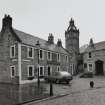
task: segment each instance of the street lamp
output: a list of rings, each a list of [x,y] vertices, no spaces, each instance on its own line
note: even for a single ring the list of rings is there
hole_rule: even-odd
[[[39,50],[40,44],[38,40],[36,44],[37,48],[37,55],[38,59],[37,72],[38,72],[37,77],[38,75],[37,81],[38,89],[40,85],[40,81],[39,72]]]

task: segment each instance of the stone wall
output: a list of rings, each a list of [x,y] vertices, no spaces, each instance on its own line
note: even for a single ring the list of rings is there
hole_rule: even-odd
[[[98,60],[100,60],[104,62],[103,65],[104,75],[105,73],[105,63],[104,65],[105,61],[105,50],[100,50],[96,51],[93,51],[91,52],[92,58],[89,58],[88,56],[88,52],[83,55],[84,64],[85,62],[87,64],[87,68],[84,69],[85,72],[88,71],[88,64],[91,63],[93,64],[93,71],[94,75],[96,71],[95,70],[95,62]]]
[[[18,75],[18,71],[17,58],[18,55],[17,46],[16,38],[12,34],[8,28],[7,30],[5,30],[2,34],[1,32],[0,43],[0,82],[7,83],[13,83],[13,82],[17,84],[18,82],[18,77],[17,79]],[[15,45],[15,57],[14,58],[10,58],[10,47],[11,45]],[[16,70],[15,75],[16,75],[16,79],[15,77],[13,78],[11,78],[10,70],[10,66],[15,66]]]
[[[60,56],[60,62],[57,62],[57,53],[56,52],[52,52],[52,60],[50,61],[47,60],[47,50],[43,49],[42,49],[44,52],[44,59],[42,60],[39,59],[39,64],[38,63],[38,48],[37,50],[34,46],[33,49],[34,47],[34,57],[32,58],[28,58],[27,55],[27,49],[28,47],[32,47],[33,46],[24,45],[22,43],[21,50],[21,54],[22,58],[21,56],[22,60],[21,64],[22,66],[21,65],[22,69],[21,67],[22,74],[21,72],[22,80],[27,80],[28,74],[28,65],[33,65],[34,67],[34,71],[35,79],[37,79],[37,68],[38,64],[39,66],[44,66],[44,74],[47,75],[48,73],[48,66],[50,66],[52,71],[53,72],[57,71],[57,66],[60,66],[60,70],[63,71],[65,70],[66,72],[68,68],[69,71],[70,70],[69,63],[69,59],[68,57],[68,62],[66,62],[65,54],[60,54],[61,58]]]

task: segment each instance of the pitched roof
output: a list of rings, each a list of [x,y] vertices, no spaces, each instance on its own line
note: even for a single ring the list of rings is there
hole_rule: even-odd
[[[34,46],[36,46],[38,40],[40,44],[41,49],[42,48],[45,49],[56,52],[66,54],[68,54],[68,52],[66,51],[67,50],[62,47],[59,47],[55,44],[50,44],[45,40],[35,36],[28,34],[18,30],[14,29],[14,31],[19,38],[21,39],[22,43]]]
[[[105,49],[105,41],[100,42],[96,43],[94,45],[94,51]],[[89,45],[85,51],[86,52],[92,51],[90,50],[92,49]]]
[[[80,53],[84,53],[88,46],[86,43],[85,45],[81,46],[79,50],[80,50]]]

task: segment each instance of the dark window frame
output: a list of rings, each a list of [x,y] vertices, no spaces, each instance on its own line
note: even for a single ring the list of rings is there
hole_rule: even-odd
[[[92,59],[92,53],[90,52],[88,54],[90,59],[91,57]]]

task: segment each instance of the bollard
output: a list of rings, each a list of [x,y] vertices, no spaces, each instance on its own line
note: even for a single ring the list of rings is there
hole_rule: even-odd
[[[93,88],[94,86],[94,82],[92,81],[90,81],[90,87]]]
[[[38,79],[37,83],[38,85],[38,89],[40,86],[40,79]]]
[[[51,80],[50,83],[50,96],[53,96],[53,85]]]

